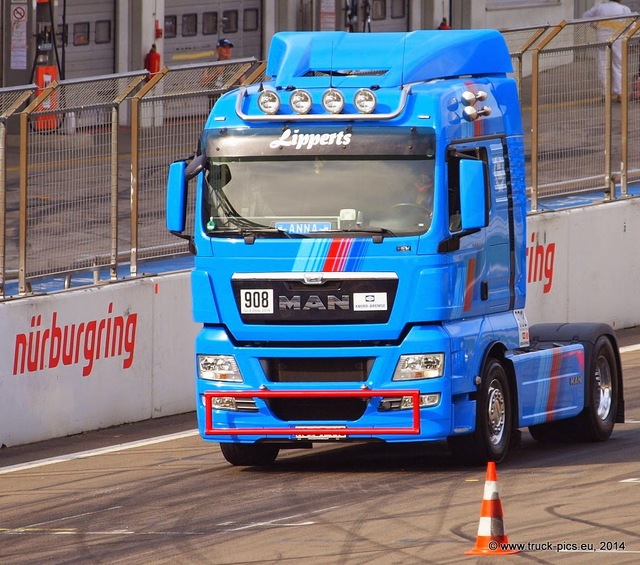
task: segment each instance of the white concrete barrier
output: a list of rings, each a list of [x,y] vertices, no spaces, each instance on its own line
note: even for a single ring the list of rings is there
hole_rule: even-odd
[[[640,200],[633,198],[561,211],[536,214],[528,217],[528,277],[526,313],[530,323],[562,321],[571,322],[606,322],[619,329],[640,325],[640,294],[637,283],[640,273]]]
[[[194,342],[200,326],[192,322],[189,272],[179,272],[89,288],[1,302],[0,309],[0,446],[18,445],[145,419],[191,411],[195,409]],[[640,293],[637,286],[640,271],[640,198],[535,215],[528,217],[527,259],[528,295],[526,311],[529,322],[602,321],[619,329],[640,325]]]
[[[18,445],[110,426],[193,410],[195,396],[193,346],[198,326],[192,322],[188,273],[178,273],[0,303],[0,446]]]

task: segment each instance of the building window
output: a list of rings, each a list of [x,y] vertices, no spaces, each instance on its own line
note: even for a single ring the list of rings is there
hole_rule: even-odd
[[[553,5],[560,5],[560,0],[487,0],[486,7],[489,10],[495,9],[540,7],[544,8]]]
[[[191,37],[197,35],[197,14],[193,13],[191,14],[184,14],[182,17],[182,28],[181,33],[183,37]]]
[[[202,31],[203,35],[213,35],[217,34],[218,30],[218,12],[204,12],[203,15]]]
[[[75,23],[73,26],[73,45],[78,46],[89,45],[89,32],[90,26],[89,22],[82,22],[80,23]]]
[[[259,28],[258,13],[258,9],[244,9],[243,24],[243,31],[249,32],[252,31],[257,31]]]
[[[177,16],[173,15],[174,16],[165,16],[164,23],[164,38],[175,38],[177,35]]]
[[[406,14],[405,5],[405,0],[391,0],[391,18],[393,19],[404,18]]]
[[[223,12],[223,22],[222,29],[224,34],[234,33],[238,32],[238,10],[228,10]]]
[[[386,17],[386,0],[373,0],[371,7],[371,16],[372,20],[384,20]]]
[[[101,20],[96,22],[95,27],[95,44],[105,44],[111,42],[111,20]]]

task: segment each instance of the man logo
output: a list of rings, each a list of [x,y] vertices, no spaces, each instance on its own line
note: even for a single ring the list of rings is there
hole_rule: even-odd
[[[295,295],[291,297],[281,295],[278,298],[279,310],[337,310],[335,309],[349,310],[350,304],[349,295],[344,295],[340,298],[334,295],[329,295],[325,298],[318,295],[311,295],[302,300],[300,295]]]

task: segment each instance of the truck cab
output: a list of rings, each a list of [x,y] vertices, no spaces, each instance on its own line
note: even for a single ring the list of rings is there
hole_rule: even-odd
[[[495,30],[451,30],[402,33],[284,32],[274,35],[268,58],[266,81],[241,87],[222,96],[211,111],[194,158],[171,164],[168,180],[167,229],[191,241],[196,263],[191,276],[194,320],[203,325],[195,344],[198,422],[203,439],[219,443],[229,463],[243,465],[273,463],[280,449],[308,447],[326,441],[446,441],[461,462],[501,461],[523,426],[541,441],[573,435],[600,441],[609,438],[615,421],[623,421],[622,374],[614,331],[606,324],[547,324],[530,328],[526,319],[526,212],[524,149],[518,95],[508,50],[502,36]],[[188,188],[195,184],[195,206],[188,209]],[[185,233],[187,212],[193,217],[193,233]]]

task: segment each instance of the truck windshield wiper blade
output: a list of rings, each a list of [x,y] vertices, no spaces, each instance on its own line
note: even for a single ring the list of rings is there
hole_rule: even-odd
[[[351,234],[355,233],[364,235],[385,236],[395,237],[396,236],[395,232],[383,227],[370,226],[368,227],[362,227],[344,228],[319,232],[324,234],[329,233],[335,234],[336,233],[346,233]]]
[[[262,227],[235,227],[231,228],[221,228],[208,232],[208,235],[212,237],[231,237],[235,236],[244,238],[246,243],[253,243],[257,237],[263,236],[282,237],[290,239],[303,238],[309,237],[307,234],[292,233],[278,228]]]

